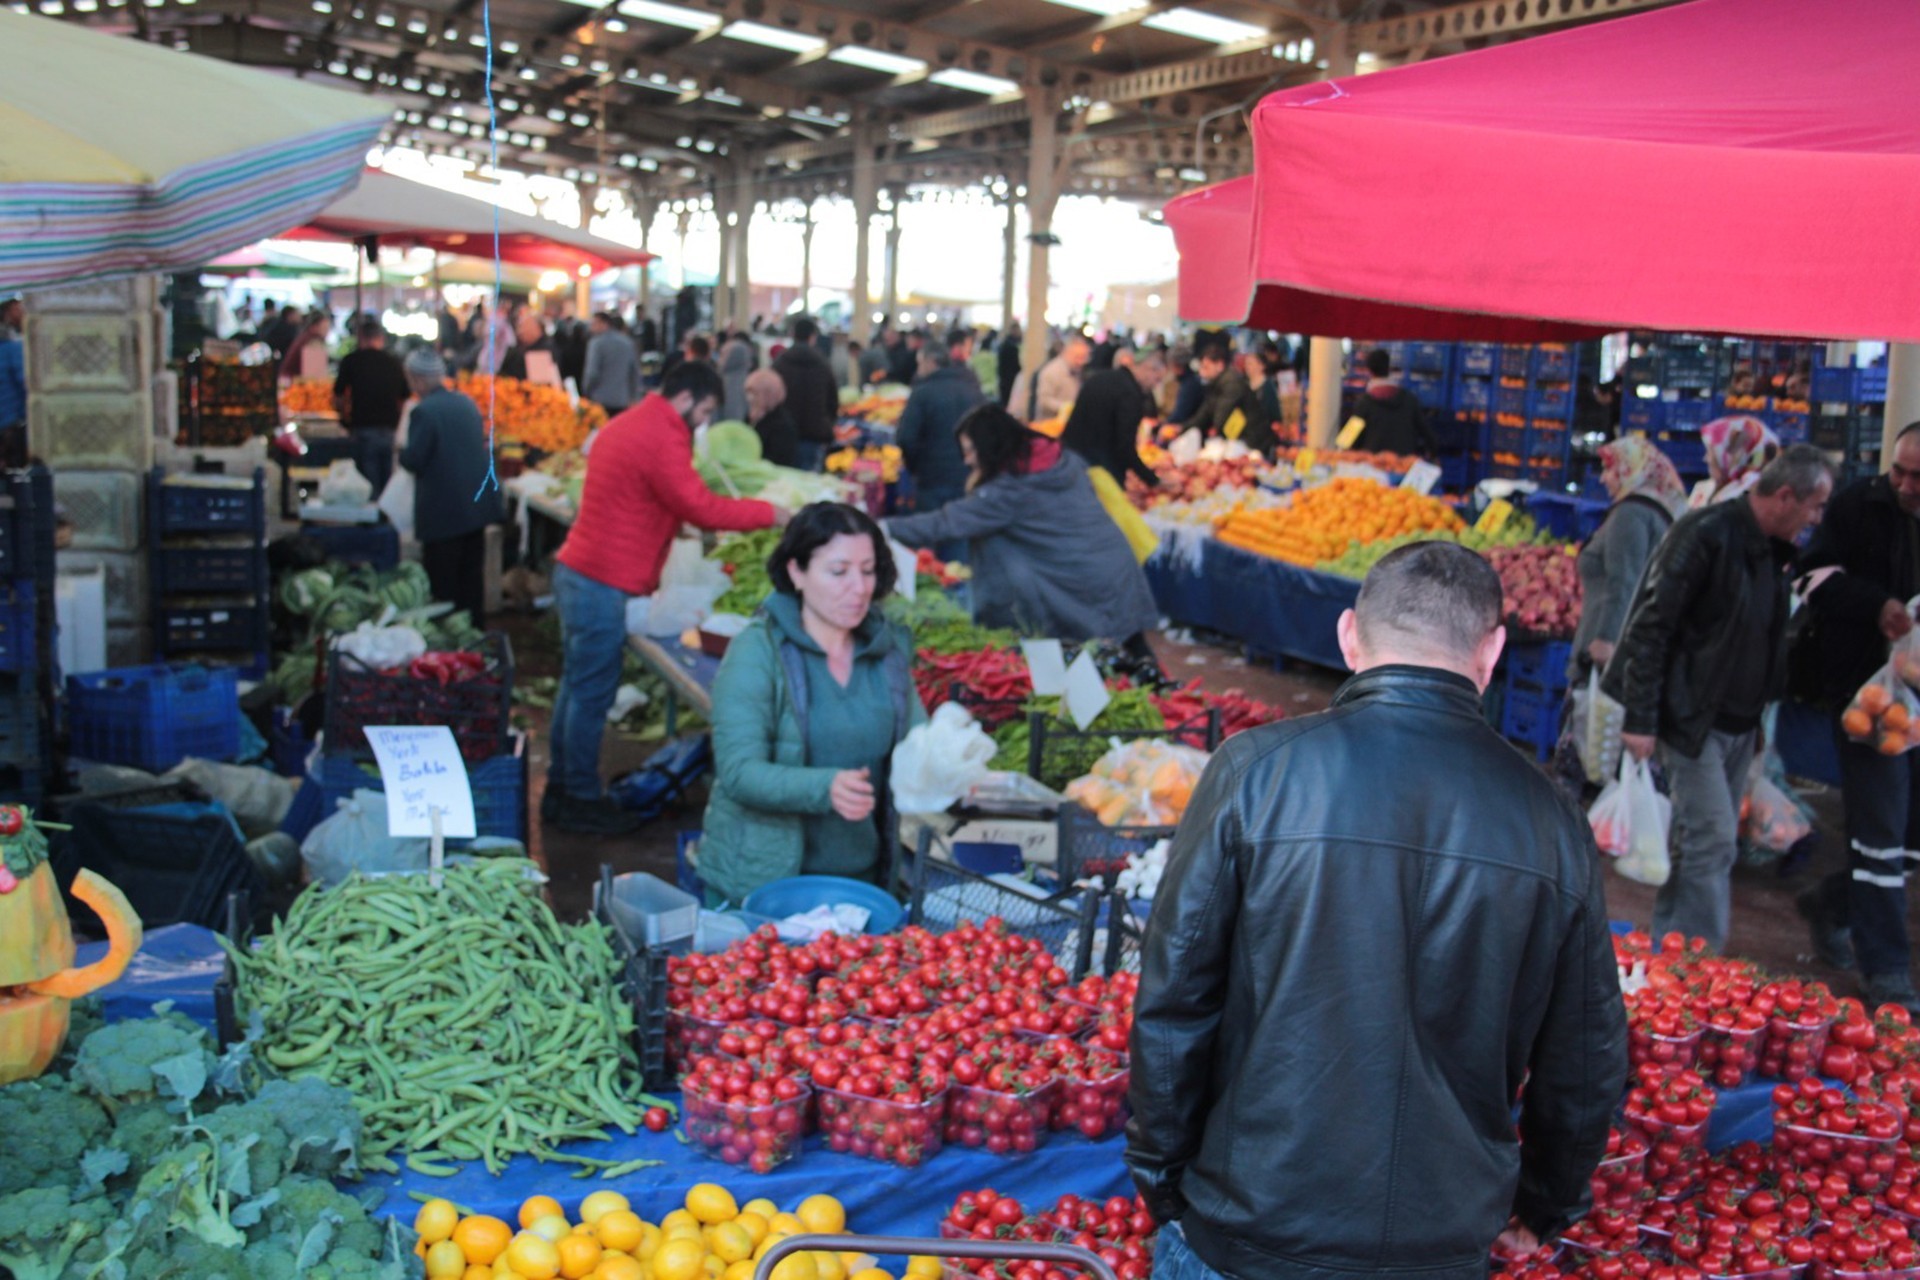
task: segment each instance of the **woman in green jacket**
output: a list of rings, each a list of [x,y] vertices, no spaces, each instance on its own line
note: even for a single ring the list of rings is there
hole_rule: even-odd
[[[749,626],[732,641],[713,684],[713,741],[716,769],[700,850],[699,869],[712,900],[738,903],[763,883],[806,872],[876,880],[884,865],[883,832],[887,830],[887,767],[894,747],[925,715],[911,679],[912,637],[884,617],[878,606],[895,584],[895,567],[884,537],[868,515],[843,503],[810,504],[793,518],[768,564],[775,591]]]

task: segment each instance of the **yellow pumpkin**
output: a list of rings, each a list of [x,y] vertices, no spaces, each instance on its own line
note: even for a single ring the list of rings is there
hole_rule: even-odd
[[[83,968],[72,968],[75,951],[69,922],[49,865],[43,862],[0,898],[0,989],[10,993],[0,996],[0,1085],[40,1075],[58,1054],[67,1034],[70,1002],[120,978],[144,938],[140,919],[120,890],[90,870],[81,870],[74,883],[73,894],[97,913],[107,928],[109,944],[105,957]]]

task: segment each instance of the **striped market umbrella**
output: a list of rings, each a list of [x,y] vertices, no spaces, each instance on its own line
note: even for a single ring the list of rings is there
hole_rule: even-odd
[[[326,207],[354,187],[392,107],[376,98],[345,93],[49,19],[0,9],[0,291],[123,275],[189,269],[281,231]]]

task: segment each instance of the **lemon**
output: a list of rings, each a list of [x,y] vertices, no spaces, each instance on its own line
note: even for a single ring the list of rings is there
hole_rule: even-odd
[[[551,1216],[565,1216],[562,1206],[550,1196],[536,1195],[523,1202],[518,1214],[518,1224],[523,1229],[529,1228],[538,1219]]]
[[[943,1266],[937,1258],[925,1255],[915,1255],[910,1258],[904,1276],[920,1280],[940,1280],[943,1274]]]
[[[673,1210],[662,1218],[659,1225],[663,1235],[671,1234],[676,1227],[682,1225],[700,1226],[700,1220],[685,1208]]]
[[[722,1276],[722,1280],[752,1280],[756,1268],[754,1263],[750,1260],[743,1260],[729,1264]]]
[[[750,1259],[756,1243],[747,1229],[735,1221],[715,1225],[710,1229],[709,1244],[711,1251],[727,1264]]]
[[[816,1194],[805,1199],[798,1207],[794,1214],[808,1232],[820,1234],[837,1234],[845,1231],[847,1218],[844,1206],[835,1197],[824,1194]]]
[[[580,1207],[579,1216],[582,1223],[591,1226],[607,1213],[616,1210],[628,1210],[632,1207],[627,1197],[616,1191],[602,1189],[587,1196]]]
[[[804,1233],[807,1229],[806,1225],[793,1213],[778,1213],[769,1222],[770,1235],[777,1238]]]
[[[836,1253],[825,1251],[815,1251],[811,1255],[815,1263],[818,1280],[846,1280],[847,1272],[842,1260]]]
[[[548,1215],[537,1219],[528,1226],[527,1230],[545,1240],[556,1245],[572,1233],[573,1227],[563,1215]]]
[[[698,1225],[684,1222],[676,1224],[664,1232],[661,1240],[690,1239],[706,1248],[705,1230]]]
[[[749,1201],[742,1208],[742,1213],[755,1213],[766,1219],[770,1219],[779,1212],[777,1205],[765,1197],[759,1197]]]
[[[651,1261],[653,1280],[697,1280],[705,1274],[706,1249],[699,1240],[685,1238],[673,1238],[663,1242]]]
[[[449,1239],[443,1239],[430,1246],[425,1257],[425,1274],[428,1280],[456,1280],[464,1275],[467,1263],[463,1250]]]
[[[560,1256],[554,1244],[533,1232],[522,1232],[510,1243],[504,1256],[511,1271],[527,1280],[553,1280],[560,1272]]]
[[[748,1232],[756,1249],[764,1241],[769,1231],[769,1222],[767,1217],[752,1209],[743,1209],[742,1213],[733,1221]]]
[[[599,1280],[647,1280],[647,1269],[639,1262],[623,1255],[611,1254],[603,1258],[600,1265],[593,1274]]]
[[[819,1280],[818,1268],[813,1254],[802,1252],[791,1255],[784,1259],[773,1269],[770,1280]]]
[[[723,1280],[724,1274],[728,1265],[721,1262],[717,1256],[710,1253],[705,1257],[704,1264],[705,1273],[709,1280]]]
[[[646,1237],[647,1225],[629,1209],[617,1208],[602,1214],[593,1224],[594,1236],[604,1248],[634,1253],[641,1242]]]
[[[740,1211],[731,1193],[725,1188],[713,1183],[699,1183],[690,1189],[686,1198],[686,1208],[701,1224],[713,1224],[733,1220]]]
[[[852,1274],[848,1280],[893,1280],[889,1273],[876,1267],[868,1267]]]
[[[450,1239],[459,1223],[461,1214],[455,1205],[444,1199],[436,1199],[423,1204],[416,1215],[414,1228],[421,1241],[429,1246]]]

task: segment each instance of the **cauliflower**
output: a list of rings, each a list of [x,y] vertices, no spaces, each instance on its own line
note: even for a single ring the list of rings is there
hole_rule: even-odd
[[[106,1113],[97,1103],[77,1092],[57,1076],[48,1076],[0,1089],[0,1134],[5,1134],[6,1158],[0,1161],[0,1196],[35,1187],[71,1186],[82,1154],[106,1135],[110,1126]]]

